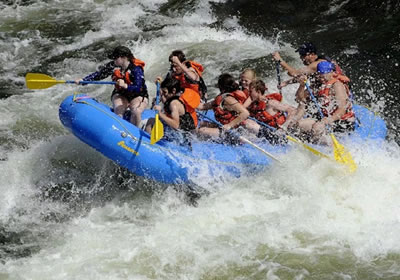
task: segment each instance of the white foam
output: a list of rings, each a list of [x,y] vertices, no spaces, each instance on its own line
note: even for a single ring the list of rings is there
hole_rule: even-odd
[[[49,228],[52,236],[39,252],[25,258],[8,259],[0,264],[0,270],[5,274],[17,278],[44,279],[200,279],[206,277],[231,275],[229,271],[246,270],[256,271],[258,278],[277,279],[282,271],[289,271],[302,280],[311,273],[279,259],[283,254],[295,260],[311,258],[317,263],[319,256],[336,257],[349,256],[366,265],[372,260],[391,254],[400,254],[400,193],[400,148],[394,143],[385,143],[382,148],[372,149],[374,142],[366,142],[360,146],[347,145],[360,168],[355,174],[348,176],[342,167],[334,162],[311,155],[306,151],[295,148],[282,158],[284,166],[275,165],[259,176],[226,179],[208,196],[201,198],[197,208],[189,206],[172,189],[160,196],[132,195],[132,200],[112,200],[102,207],[93,207],[90,213]],[[127,4],[120,1],[86,1],[68,1],[70,9],[90,6],[99,16],[98,29],[73,38],[69,43],[50,42],[37,32],[34,38],[0,43],[5,52],[0,52],[0,59],[8,70],[18,63],[25,69],[39,65],[41,60],[29,59],[31,65],[22,64],[22,60],[34,55],[37,50],[29,49],[32,41],[54,46],[48,57],[79,49],[113,36],[125,36],[131,32],[140,40],[126,42],[136,56],[146,62],[146,77],[150,93],[155,94],[154,78],[168,72],[168,54],[175,49],[181,49],[206,66],[205,79],[209,83],[236,62],[268,56],[278,48],[277,43],[250,33],[240,27],[236,19],[227,20],[224,24],[229,31],[216,29],[209,26],[214,20],[207,1],[200,1],[195,10],[173,18],[151,14],[167,1],[134,1]],[[41,215],[53,207],[55,213],[62,213],[63,203],[36,200],[38,179],[52,171],[51,162],[66,158],[81,167],[90,166],[96,171],[104,168],[104,158],[71,136],[58,135],[50,139],[29,142],[25,149],[15,148],[7,154],[7,161],[0,161],[0,216],[2,222],[8,222],[12,216],[25,230],[37,229],[47,225]],[[12,136],[14,124],[35,117],[62,130],[57,115],[57,108],[62,99],[77,89],[74,85],[61,85],[51,89],[32,91],[0,101],[0,129]],[[73,79],[94,71],[101,62],[84,59],[67,58],[53,70],[65,73],[65,78]],[[78,88],[109,103],[110,86]],[[295,67],[302,66],[298,55],[288,43],[280,47],[282,56],[293,58]],[[137,22],[147,18],[165,26],[150,32],[143,31]],[[292,103],[296,84],[284,89],[285,99]],[[19,12],[8,9],[12,16],[26,16],[28,8],[21,7]],[[102,180],[95,179],[92,188],[108,187],[101,185]],[[26,211],[20,218],[12,211],[17,208]],[[212,178],[204,178],[203,184],[213,186]],[[276,77],[262,77],[273,84]],[[385,104],[379,103],[375,109],[381,109]],[[92,172],[101,178],[103,172]],[[398,275],[398,267],[394,266],[392,270]],[[200,170],[206,177],[209,170]],[[347,278],[345,272],[338,277]],[[282,72],[282,80],[288,77]],[[25,50],[27,55],[19,57]]]

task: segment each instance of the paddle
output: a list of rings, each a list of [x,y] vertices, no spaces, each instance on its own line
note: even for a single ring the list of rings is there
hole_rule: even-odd
[[[286,138],[291,141],[302,146],[306,149],[310,151],[316,155],[327,158],[329,158],[330,157],[317,150],[297,139],[291,136],[286,134]],[[282,93],[280,86],[281,85],[280,66],[280,61],[277,61],[276,64],[276,68],[278,84],[279,93],[283,94]],[[254,118],[249,118],[255,121],[259,124],[269,128],[275,131],[276,129],[262,122],[261,122]]]
[[[159,119],[159,117],[158,110],[155,116],[155,121],[151,131],[151,139],[150,143],[153,144],[154,144],[160,140],[163,136],[164,134],[164,130],[163,125]],[[156,101],[155,105],[158,105],[160,96],[160,84],[157,80],[156,86],[157,84]]]
[[[75,81],[57,80],[47,75],[39,73],[28,73],[25,77],[27,88],[32,89],[45,89],[53,86],[57,84],[65,83],[69,83],[71,84],[75,83]],[[80,81],[80,84],[115,84],[115,82],[107,81]]]
[[[276,64],[276,70],[277,74],[278,86],[279,93],[282,94],[280,86],[281,84],[280,69],[280,61],[277,61]]]
[[[357,166],[352,157],[349,151],[346,150],[344,146],[340,144],[334,135],[331,129],[331,127],[327,125],[328,130],[330,133],[331,138],[333,143],[334,153],[334,157],[337,162],[347,165],[347,166],[352,174],[357,168]],[[309,93],[311,98],[315,104],[318,109],[319,113],[322,119],[324,117],[323,113],[311,89],[308,84],[307,80],[306,79],[305,84],[306,88]]]
[[[289,140],[304,147],[306,149],[310,151],[316,155],[327,158],[331,158],[329,156],[321,152],[302,142],[298,139],[286,134],[284,136]],[[265,127],[266,127],[274,132],[276,131],[276,128],[275,128],[264,123],[254,118],[250,117],[248,118],[250,119]]]
[[[227,131],[230,133],[235,137],[236,137],[240,140],[250,145],[256,149],[260,151],[274,160],[280,163],[282,162],[270,153],[266,151],[254,143],[240,135],[232,131]],[[217,121],[209,117],[204,114],[198,112],[199,115],[209,120],[220,127],[221,129],[223,126],[223,125]]]

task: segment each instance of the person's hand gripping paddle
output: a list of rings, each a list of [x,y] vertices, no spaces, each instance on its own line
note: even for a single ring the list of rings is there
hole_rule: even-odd
[[[164,130],[162,122],[159,119],[159,115],[158,110],[155,116],[155,122],[153,127],[151,131],[151,135],[150,142],[151,144],[155,144],[157,142],[162,138],[164,134]],[[155,105],[158,105],[160,97],[160,83],[158,80],[157,83],[156,101]]]

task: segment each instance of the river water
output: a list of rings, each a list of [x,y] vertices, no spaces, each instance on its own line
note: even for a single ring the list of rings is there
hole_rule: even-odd
[[[391,64],[381,71],[373,59],[373,52],[359,36],[341,41],[334,37],[319,36],[324,26],[305,21],[301,29],[295,29],[297,20],[277,14],[281,20],[272,21],[267,12],[274,14],[274,8],[293,13],[287,1],[264,7],[260,1],[244,1],[88,0],[23,0],[19,1],[5,0],[0,6],[0,279],[400,279],[400,150],[398,144],[398,105],[394,102],[398,96],[396,37],[385,55],[391,57]],[[359,166],[357,173],[349,177],[337,164],[313,156],[302,150],[295,149],[282,158],[284,166],[274,166],[257,176],[245,178],[204,178],[195,183],[211,192],[200,198],[197,207],[188,204],[184,194],[130,174],[78,140],[63,128],[58,118],[58,106],[65,97],[77,91],[86,93],[110,105],[110,85],[77,87],[63,84],[46,89],[32,91],[26,89],[24,77],[27,72],[45,73],[58,79],[72,80],[84,76],[106,61],[106,52],[119,44],[127,45],[137,57],[146,62],[145,75],[151,95],[155,93],[154,78],[168,71],[168,54],[175,49],[183,49],[189,58],[201,62],[206,68],[204,77],[211,94],[215,94],[216,77],[224,71],[238,76],[243,67],[254,67],[272,91],[276,90],[276,72],[270,57],[273,51],[280,50],[285,58],[297,67],[302,66],[295,49],[302,40],[309,39],[305,34],[306,24],[325,49],[343,60],[348,72],[356,77],[357,100],[385,117],[389,125],[388,140],[378,147],[372,142],[345,146],[351,151]],[[344,16],[342,7],[350,1],[332,1],[327,16],[345,18],[354,26],[345,25],[359,35],[365,31],[350,15]],[[283,89],[285,102],[294,104],[294,86]],[[265,12],[265,25],[254,26],[254,19],[260,20],[259,10]],[[394,17],[388,19],[389,29]],[[337,41],[338,49],[332,47]]]

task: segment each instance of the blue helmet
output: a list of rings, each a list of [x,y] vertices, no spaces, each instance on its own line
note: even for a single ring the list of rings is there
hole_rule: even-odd
[[[317,68],[317,72],[321,74],[324,74],[332,72],[335,70],[335,65],[332,63],[328,61],[323,61],[319,63],[318,62]]]

